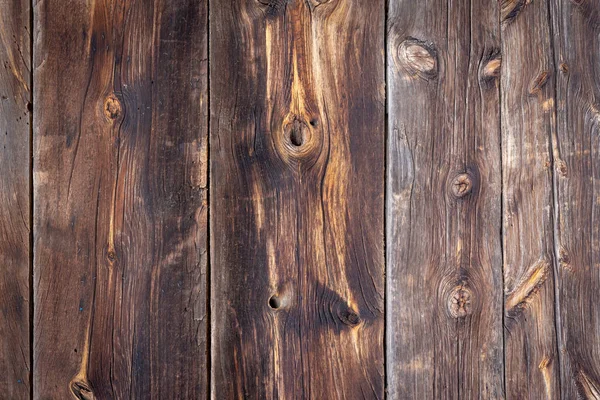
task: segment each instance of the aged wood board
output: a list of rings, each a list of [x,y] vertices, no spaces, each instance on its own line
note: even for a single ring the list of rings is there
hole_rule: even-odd
[[[32,304],[31,299],[31,276],[30,272],[31,254],[31,112],[32,103],[31,80],[31,51],[30,47],[31,27],[30,21],[31,5],[27,0],[0,0],[0,277],[0,396],[12,399],[29,399],[31,387],[31,331],[30,316]]]
[[[384,1],[312,1],[272,2],[213,0],[211,4],[210,48],[211,138],[211,264],[220,266],[211,270],[211,322],[212,326],[211,385],[214,398],[384,398],[384,256],[383,252],[384,146]]]
[[[141,1],[98,0],[89,2],[70,0],[37,0],[34,13],[34,237],[34,346],[33,397],[42,399],[205,398],[207,391],[207,222],[207,3],[195,0]]]
[[[600,399],[600,188],[600,2],[589,0],[413,1],[405,0],[0,0],[0,399]]]

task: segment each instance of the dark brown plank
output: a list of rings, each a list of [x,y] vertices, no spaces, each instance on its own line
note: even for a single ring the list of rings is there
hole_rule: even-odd
[[[500,41],[497,2],[466,2],[394,0],[390,2],[388,21],[388,115],[387,238],[387,377],[389,398],[397,399],[503,398],[503,389],[501,206],[500,138],[498,77],[500,65]]]
[[[555,197],[555,222],[559,313],[561,369],[562,377],[561,386],[563,399],[600,399],[600,227],[598,220],[600,209],[600,152],[599,148],[600,116],[600,3],[596,1],[580,0],[550,0],[550,11],[551,17],[556,91],[552,111],[556,113],[556,127],[553,138]],[[553,100],[552,92],[547,99]]]
[[[10,399],[29,399],[30,387],[30,234],[30,110],[31,105],[30,50],[30,2],[21,0],[0,0],[0,223],[0,397]]]
[[[38,0],[35,5],[35,73],[34,142],[35,238],[34,397],[41,399],[205,398],[207,390],[206,358],[207,166],[207,2],[199,0],[115,1]]]
[[[312,398],[325,399],[384,398],[383,314],[384,300],[383,232],[384,162],[384,4],[383,0],[281,1],[213,0],[211,4],[211,246],[212,386],[214,398]]]
[[[505,316],[506,392],[508,399],[549,399],[560,398],[560,358],[558,354],[554,306],[554,244],[552,203],[553,199],[551,137],[553,126],[553,112],[554,74],[548,8],[548,2],[504,1],[501,8],[502,31],[502,71],[501,78],[502,96],[503,219]]]

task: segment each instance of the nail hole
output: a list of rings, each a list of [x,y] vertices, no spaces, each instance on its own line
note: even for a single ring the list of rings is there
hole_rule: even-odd
[[[277,309],[281,306],[281,302],[279,298],[275,295],[273,295],[269,300],[269,306],[273,309]]]
[[[295,146],[301,146],[303,143],[303,137],[302,130],[300,129],[292,129],[290,133],[290,139],[291,143]]]
[[[317,127],[319,123],[317,119],[311,119],[309,123],[310,123],[311,126],[316,127]]]

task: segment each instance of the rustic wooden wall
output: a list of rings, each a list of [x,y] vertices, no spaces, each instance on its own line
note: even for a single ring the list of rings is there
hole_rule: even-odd
[[[402,399],[595,399],[600,397],[600,192],[595,178],[600,178],[600,2],[588,0],[417,1],[399,0],[35,0],[0,0],[0,398],[12,399],[233,398]]]

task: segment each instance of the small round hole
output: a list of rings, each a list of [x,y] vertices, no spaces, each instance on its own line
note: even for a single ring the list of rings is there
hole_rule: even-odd
[[[273,295],[269,300],[269,306],[273,309],[277,309],[281,306],[281,302],[279,298],[275,295]]]
[[[318,120],[315,118],[310,120],[310,125],[314,127],[318,126]]]

